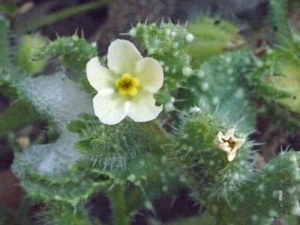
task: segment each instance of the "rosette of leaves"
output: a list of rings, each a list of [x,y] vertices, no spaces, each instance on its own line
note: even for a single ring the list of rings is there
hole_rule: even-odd
[[[150,203],[153,198],[160,196],[163,192],[176,196],[176,192],[179,187],[184,185],[179,183],[170,167],[168,165],[164,149],[168,147],[171,141],[167,136],[162,136],[162,132],[155,123],[136,123],[130,119],[126,119],[121,123],[114,125],[105,125],[100,122],[97,117],[86,114],[81,114],[78,119],[70,122],[67,127],[69,131],[77,133],[79,136],[78,141],[74,144],[74,149],[82,153],[87,155],[87,160],[81,165],[84,165],[84,171],[94,171],[98,173],[109,173],[113,178],[108,186],[103,189],[107,192],[113,208],[116,207],[115,212],[123,214],[117,210],[122,210],[125,214],[124,218],[128,218],[140,209],[146,206],[150,210],[154,210]],[[117,200],[113,195],[119,196]],[[124,204],[121,208],[120,204]]]
[[[114,174],[115,180],[127,180],[127,176],[133,177],[142,179],[142,177],[147,178],[145,171],[150,171],[155,167],[143,168],[148,166],[151,161],[165,161],[164,150],[167,144],[172,141],[166,137],[161,137],[162,131],[158,130],[157,126],[152,123],[136,123],[130,119],[126,119],[121,123],[114,125],[105,125],[100,122],[97,117],[87,114],[80,114],[78,119],[70,122],[67,127],[69,131],[77,133],[79,136],[78,141],[74,144],[74,149],[88,156],[93,168],[98,168],[98,170],[109,171]]]

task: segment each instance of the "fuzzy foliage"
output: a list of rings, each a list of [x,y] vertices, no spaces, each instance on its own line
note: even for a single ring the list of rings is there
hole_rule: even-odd
[[[48,114],[60,129],[60,138],[54,143],[30,147],[16,156],[13,169],[20,179],[23,187],[29,197],[47,204],[43,217],[47,224],[93,224],[88,217],[88,213],[84,206],[89,197],[94,193],[100,191],[107,193],[113,208],[113,221],[119,221],[116,225],[129,224],[129,217],[139,209],[146,208],[152,210],[151,200],[165,193],[173,195],[182,185],[190,187],[194,198],[205,206],[215,217],[218,225],[269,224],[272,218],[291,214],[300,215],[300,208],[298,198],[300,189],[299,166],[300,154],[286,151],[270,162],[260,171],[253,168],[254,160],[251,151],[255,143],[248,140],[237,150],[235,158],[229,162],[227,155],[214,141],[219,132],[225,133],[231,129],[235,129],[235,137],[242,139],[254,130],[256,112],[252,104],[253,99],[260,101],[262,112],[280,119],[295,109],[285,105],[288,109],[276,107],[273,101],[298,96],[280,80],[274,70],[280,68],[279,73],[286,73],[286,67],[278,67],[278,59],[283,55],[291,57],[297,53],[298,43],[296,39],[285,50],[267,51],[265,58],[259,59],[247,50],[223,53],[233,46],[238,47],[242,42],[235,28],[223,22],[217,23],[207,18],[202,18],[189,26],[188,31],[179,25],[164,23],[159,27],[154,24],[147,25],[139,23],[127,33],[138,40],[152,57],[159,61],[163,68],[165,77],[163,88],[156,95],[158,104],[174,103],[174,97],[187,101],[175,103],[177,108],[185,113],[193,104],[202,108],[180,117],[181,121],[175,116],[171,117],[173,136],[165,132],[156,121],[145,123],[136,123],[129,119],[113,126],[102,125],[92,113],[91,96],[83,92],[65,76],[57,76],[20,79],[12,69],[0,69],[0,84],[7,96],[13,88],[20,89],[34,104],[41,114]],[[96,47],[75,34],[71,37],[59,37],[45,46],[37,56],[37,60],[51,55],[59,55],[63,64],[82,75],[89,59],[97,56]],[[195,53],[194,49],[203,44],[210,49],[201,54]],[[273,18],[280,9],[277,4],[271,11]],[[91,93],[89,84],[83,79],[84,86]],[[11,96],[20,97],[19,93],[11,91]],[[1,52],[5,55],[5,46],[0,46]],[[279,21],[283,22],[284,14],[280,14]],[[105,66],[105,57],[100,63]],[[0,57],[0,65],[5,62]],[[212,57],[207,55],[221,53]],[[0,31],[4,24],[0,22]],[[291,62],[298,62],[296,57]]]
[[[251,181],[246,183],[239,191],[238,195],[235,196],[232,201],[231,207],[224,207],[221,211],[221,206],[217,211],[217,220],[222,222],[221,224],[251,224],[259,225],[270,224],[272,218],[275,218],[288,215],[299,215],[300,211],[299,198],[300,185],[299,168],[299,162],[300,156],[298,152],[282,152],[278,157],[272,160],[258,173],[253,176]]]
[[[169,153],[173,163],[181,174],[183,174],[193,191],[193,195],[199,202],[203,203],[212,214],[216,216],[217,224],[227,225],[234,224],[270,224],[272,218],[281,216],[294,214],[299,215],[300,209],[298,198],[299,194],[299,154],[295,152],[284,152],[275,159],[266,164],[262,171],[258,172],[254,170],[250,148],[254,145],[248,141],[242,147],[238,149],[236,157],[230,162],[227,159],[226,154],[215,145],[213,141],[219,131],[225,132],[233,127],[215,116],[201,112],[197,112],[184,117],[182,124],[175,135],[175,137],[178,141],[175,146],[176,151]],[[235,136],[244,138],[246,134],[236,133]]]
[[[294,112],[300,113],[300,94],[299,96],[300,91],[299,86],[300,88],[300,77],[299,57],[298,57],[300,50],[300,41],[295,38],[286,45],[282,46],[278,49],[268,49],[267,53],[264,59],[265,64],[269,64],[270,70],[269,74],[273,73],[275,75],[272,76],[274,84],[279,88],[289,93],[289,96],[276,100],[279,103],[283,105],[288,109]]]
[[[266,57],[262,60],[259,59],[253,56],[253,66],[252,70],[245,74],[246,82],[247,80],[247,85],[249,89],[254,89],[257,97],[258,97],[267,101],[275,100],[280,99],[287,98],[291,97],[291,93],[284,89],[280,85],[276,85],[275,78],[281,74],[277,73],[276,72],[277,67],[276,63],[276,59],[272,53],[274,51],[268,48]]]
[[[287,8],[289,3],[285,0],[271,0],[269,4],[269,10],[268,17],[269,27],[271,28],[273,40],[274,44],[278,46],[289,42],[291,38],[291,33],[290,28],[288,24],[288,20],[287,18],[288,12]]]
[[[193,67],[197,67],[203,62],[209,59],[213,56],[229,50],[234,50],[241,47],[244,43],[243,39],[239,36],[237,28],[232,24],[224,20],[216,19],[205,16],[202,16],[195,20],[188,23],[187,30],[193,34],[197,38],[192,42],[188,46],[188,52],[192,59],[191,63]]]
[[[113,177],[108,173],[104,171],[94,170],[85,170],[84,164],[78,163],[70,168],[68,172],[63,174],[59,177],[51,176],[47,176],[42,174],[38,174],[29,166],[20,162],[17,162],[17,166],[14,167],[15,172],[21,171],[23,172],[19,174],[20,178],[24,178],[25,175],[27,179],[22,179],[21,186],[27,191],[27,195],[34,199],[41,200],[47,202],[55,201],[67,203],[75,207],[80,201],[84,201],[96,190],[106,185],[112,181]]]
[[[20,71],[16,68],[10,68],[10,64],[5,68],[0,68],[0,92],[1,96],[9,100],[11,103],[8,108],[1,112],[0,121],[0,137],[4,137],[6,135],[10,132],[23,127],[36,121],[41,118],[37,111],[32,105],[31,102],[24,98],[23,94],[18,88],[16,83],[27,75]]]
[[[256,62],[252,73],[248,73],[246,77],[249,87],[250,88],[255,88],[256,95],[262,104],[261,106],[262,112],[266,114],[271,118],[274,125],[283,126],[287,127],[296,131],[299,127],[299,116],[300,110],[299,106],[300,102],[299,89],[300,80],[299,75],[300,70],[297,59],[297,51],[299,51],[299,42],[295,38],[292,42],[277,49],[267,48],[266,54],[263,58],[259,59],[256,58]]]
[[[125,190],[126,206],[128,212],[134,212],[141,208],[148,201],[164,192],[174,194],[179,186],[181,186],[167,163],[167,158],[164,153],[165,149],[170,148],[171,140],[167,137],[161,137],[162,134],[153,123],[137,123],[128,119],[116,125],[110,126],[101,124],[98,119],[94,116],[86,114],[81,114],[78,119],[70,122],[67,127],[69,131],[77,133],[80,137],[74,146],[75,150],[90,156],[90,160],[84,162],[85,172],[90,170],[99,172],[104,171],[114,177],[111,181],[112,186],[122,184],[120,185],[128,184]]]
[[[78,140],[74,145],[74,149],[80,152],[91,156],[91,163],[95,166],[92,166],[94,169],[108,171],[114,175],[116,183],[121,183],[129,181],[137,185],[141,184],[142,180],[152,179],[158,171],[162,171],[161,168],[166,162],[166,156],[162,154],[168,143],[170,144],[171,140],[161,137],[161,133],[150,123],[144,123],[140,124],[128,119],[116,125],[105,125],[100,123],[97,117],[87,114],[80,114],[77,120],[72,120],[67,126],[69,131],[77,133],[79,136]],[[170,173],[166,167],[164,171],[166,174]],[[163,175],[167,180],[167,175]]]
[[[9,132],[33,123],[40,119],[40,115],[38,113],[29,101],[24,100],[20,100],[13,104],[7,109],[3,112],[1,113],[0,122],[0,137],[2,137],[6,136]]]
[[[189,89],[182,89],[178,98],[189,100],[176,105],[180,108],[186,107],[186,105],[198,105],[212,112],[216,108],[217,113],[221,115],[227,115],[227,119],[234,123],[243,119],[242,128],[246,132],[253,130],[255,119],[255,110],[251,102],[256,98],[262,101],[266,104],[275,101],[280,101],[283,99],[290,99],[293,95],[286,89],[276,83],[277,75],[271,72],[274,71],[274,60],[270,57],[264,60],[259,59],[247,50],[243,50],[234,52],[221,54],[212,58],[201,65],[194,76],[190,77],[186,85]]]
[[[233,161],[229,162],[225,152],[219,149],[213,142],[219,132],[226,133],[228,130],[233,128],[233,125],[227,124],[216,116],[200,112],[196,112],[185,116],[181,125],[175,135],[176,140],[178,140],[175,145],[176,152],[171,152],[172,162],[175,164],[179,171],[185,175],[191,185],[198,200],[205,204],[211,204],[218,199],[229,201],[230,196],[238,191],[245,182],[249,180],[252,173],[252,165],[248,160],[252,158],[250,148],[252,144],[248,142],[237,150],[237,154]],[[245,134],[236,133],[235,137],[246,137]]]
[[[134,158],[139,152],[144,152],[151,151],[152,148],[157,147],[155,144],[145,131],[136,123],[131,120],[126,120],[122,123],[116,125],[110,126],[102,124],[96,116],[85,114],[81,114],[78,119],[70,122],[67,127],[68,127],[69,131],[79,134],[79,140],[74,144],[74,149],[82,153],[91,155],[95,161],[100,164],[105,168],[125,167],[128,159]]]
[[[93,223],[90,218],[86,209],[83,203],[75,207],[67,204],[59,203],[55,202],[51,202],[47,207],[47,211],[44,211],[42,215],[43,219],[44,220],[39,222],[46,222],[46,224],[57,225],[66,224],[87,225],[94,225],[98,224],[100,225],[100,223]]]
[[[89,44],[84,38],[80,38],[77,34],[72,35],[74,36],[68,37],[58,37],[55,41],[51,41],[50,43],[41,49],[40,53],[36,55],[36,60],[40,60],[46,57],[53,55],[58,55],[60,60],[63,65],[72,69],[77,72],[82,72],[85,70],[86,64],[91,58],[97,56],[97,49],[95,44]]]
[[[195,75],[190,77],[185,85],[190,89],[182,89],[178,97],[180,99],[187,99],[183,102],[179,102],[176,106],[181,109],[193,105],[197,105],[206,110],[207,111],[213,111],[217,108],[216,112],[221,115],[227,115],[226,117],[234,124],[241,120],[245,119],[241,125],[243,130],[248,132],[253,130],[255,113],[250,101],[250,90],[246,87],[245,74],[251,70],[253,65],[253,60],[251,54],[247,51],[239,51],[231,53],[225,53],[212,58],[201,65],[198,69]]]
[[[127,33],[139,41],[140,41],[151,57],[152,57],[159,61],[163,68],[164,74],[164,84],[160,92],[160,95],[157,95],[156,98],[158,102],[163,104],[167,103],[171,101],[170,93],[177,90],[177,89],[183,81],[187,79],[187,77],[193,73],[192,69],[190,67],[190,57],[186,51],[188,44],[194,40],[194,36],[181,26],[170,23],[162,23],[159,28],[155,23],[147,25],[139,23]]]

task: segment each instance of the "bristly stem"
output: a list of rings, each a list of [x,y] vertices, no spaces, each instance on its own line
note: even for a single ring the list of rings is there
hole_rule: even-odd
[[[113,188],[109,191],[108,190],[108,195],[110,202],[112,210],[112,224],[117,225],[129,225],[129,215],[127,215],[126,205],[124,193],[124,185],[120,184],[115,184]]]
[[[148,133],[153,136],[157,139],[160,139],[155,141],[159,142],[157,143],[159,144],[167,144],[171,143],[171,138],[169,134],[164,130],[158,122],[157,120],[154,120],[146,122],[142,123],[139,123],[143,129],[144,129],[146,133]]]
[[[290,29],[288,23],[288,15],[287,4],[288,6],[287,0],[271,0],[269,3],[269,19],[271,27],[275,45],[282,45],[288,42],[291,38],[291,34]]]

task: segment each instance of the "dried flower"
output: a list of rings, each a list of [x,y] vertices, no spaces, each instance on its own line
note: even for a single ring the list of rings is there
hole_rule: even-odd
[[[194,106],[190,108],[189,112],[193,113],[197,113],[202,111],[201,110],[199,107],[195,106]]]
[[[153,94],[157,92],[162,86],[163,82],[163,69],[157,60],[148,57],[144,58],[142,56],[131,42],[117,39],[111,43],[108,49],[107,59],[109,68],[102,67],[97,57],[91,59],[87,64],[87,77],[90,83],[98,92],[93,100],[94,110],[96,115],[100,120],[103,123],[111,125],[118,123],[127,116],[137,122],[143,122],[155,119],[162,110],[162,106],[156,106]]]
[[[219,132],[214,140],[214,144],[216,144],[219,148],[227,153],[228,161],[232,161],[235,158],[237,149],[241,147],[244,143],[245,142],[245,138],[243,138],[239,139],[234,137],[234,133],[235,129],[229,129],[225,135],[221,132]]]

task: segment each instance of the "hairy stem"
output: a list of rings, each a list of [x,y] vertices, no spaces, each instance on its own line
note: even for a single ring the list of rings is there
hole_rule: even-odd
[[[108,196],[110,200],[112,211],[113,209],[112,216],[112,224],[117,225],[129,225],[129,216],[126,212],[126,205],[124,193],[124,186],[121,184],[116,184],[113,188],[113,189],[108,192]]]

